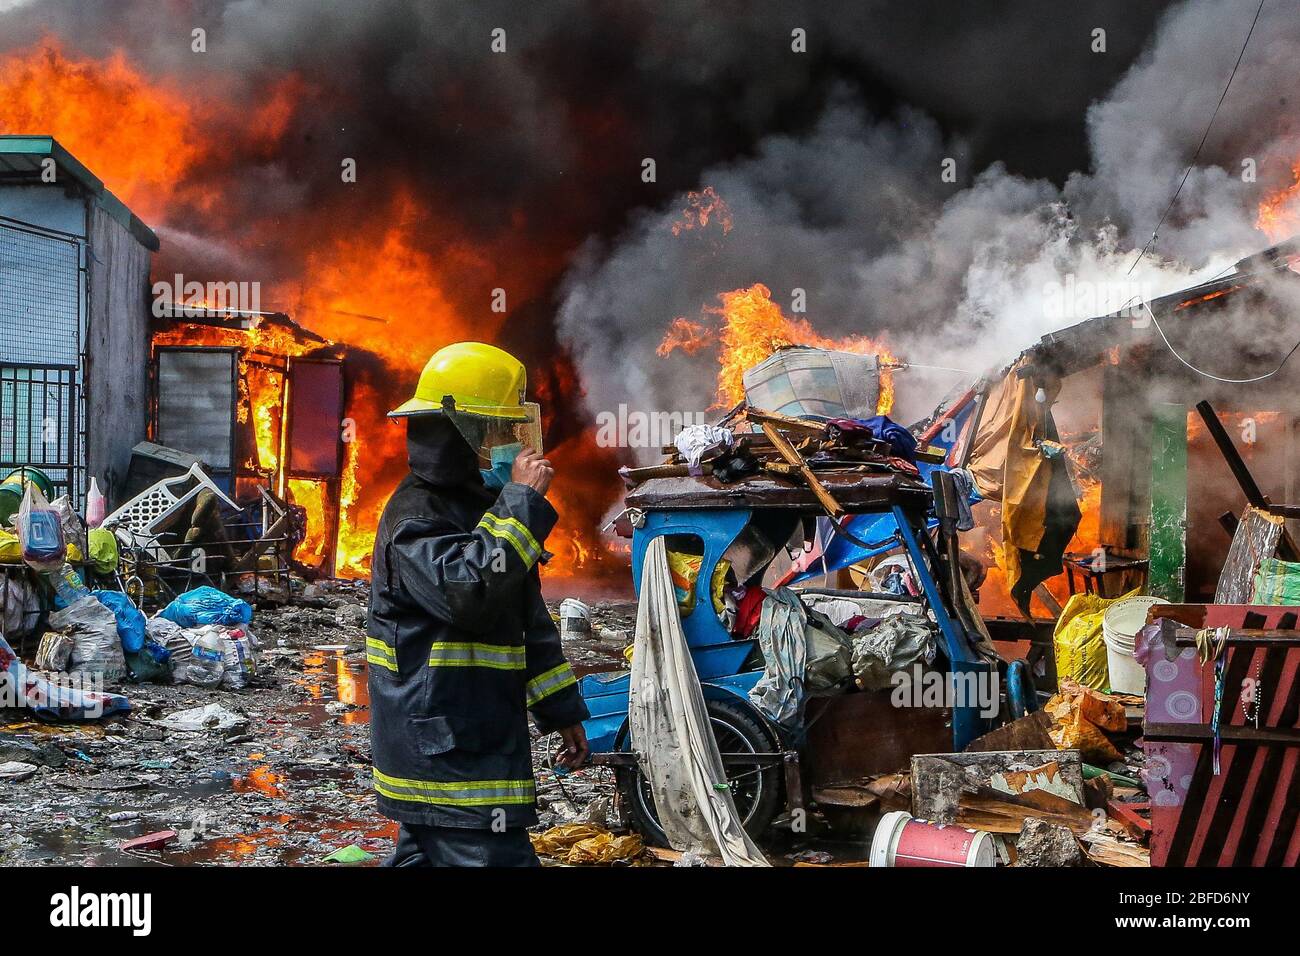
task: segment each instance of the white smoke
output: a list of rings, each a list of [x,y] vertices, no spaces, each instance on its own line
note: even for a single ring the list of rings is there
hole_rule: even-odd
[[[655,348],[674,316],[696,319],[724,291],[762,281],[789,314],[794,289],[807,290],[807,319],[824,335],[885,333],[904,361],[982,371],[1008,360],[1043,334],[1221,274],[1240,258],[1271,243],[1254,225],[1258,202],[1289,179],[1300,141],[1287,122],[1288,105],[1300,91],[1300,23],[1287,3],[1268,4],[1206,145],[1148,256],[1136,261],[1188,166],[1244,40],[1254,5],[1211,0],[1195,0],[1173,9],[1162,21],[1149,48],[1087,117],[1092,168],[1073,173],[1062,186],[1012,175],[1000,162],[978,171],[965,168],[966,150],[924,115],[906,112],[889,119],[874,118],[843,89],[831,96],[818,123],[803,138],[770,137],[746,158],[704,171],[698,187],[712,186],[730,207],[733,227],[672,234],[684,202],[641,213],[612,245],[589,244],[567,276],[559,319],[560,337],[578,357],[592,412],[627,402],[645,409],[698,409],[713,402],[713,350],[654,359]],[[941,180],[944,158],[956,160],[957,184]],[[932,375],[923,379],[932,406],[935,387],[954,380]],[[1257,182],[1242,179],[1246,165],[1254,165]]]

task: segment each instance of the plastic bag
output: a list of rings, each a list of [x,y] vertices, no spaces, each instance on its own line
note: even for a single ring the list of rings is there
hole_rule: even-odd
[[[146,634],[146,620],[144,615],[124,593],[112,591],[96,591],[92,595],[112,611],[116,619],[118,635],[121,641],[123,650],[126,654],[137,654],[144,645]]]
[[[74,645],[69,664],[69,673],[102,674],[105,680],[120,680],[125,674],[125,661],[117,630],[117,621],[112,611],[93,596],[87,596],[63,610],[51,614],[48,621],[49,628],[73,637]]]
[[[171,655],[169,650],[161,644],[146,638],[139,651],[126,653],[125,659],[133,680],[138,683],[167,683],[171,681],[172,671],[170,660]]]
[[[87,533],[88,545],[88,556],[96,573],[102,575],[110,575],[116,572],[119,562],[119,548],[116,538],[110,530],[103,528],[93,528]]]
[[[44,720],[58,721],[96,719],[130,710],[130,701],[124,695],[91,691],[49,680],[30,670],[19,660],[10,645],[0,636],[0,685],[8,682],[8,689],[20,706]],[[88,599],[102,611],[107,611],[92,600]]]
[[[69,550],[69,560],[80,561],[88,551],[84,522],[75,510],[68,495],[62,495],[50,502],[50,508],[58,515],[65,542]]]
[[[22,547],[23,560],[30,566],[39,571],[58,571],[66,558],[66,548],[63,529],[58,513],[52,507],[35,483],[28,483],[19,510],[17,528]]]
[[[695,586],[702,566],[704,556],[672,551],[667,551],[668,564],[674,590],[682,617],[686,617],[694,610],[696,598]],[[715,568],[710,586],[715,612],[721,614],[726,606],[723,591],[727,573],[730,568],[730,561],[724,559],[719,561]]]
[[[159,644],[169,652],[170,661],[173,677],[178,682],[183,681],[193,655],[193,642],[189,632],[167,619],[156,616],[146,622],[147,641]]]
[[[245,627],[230,627],[214,624],[192,629],[184,629],[178,632],[188,642],[191,653],[196,643],[206,635],[215,634],[219,639],[224,669],[221,680],[221,686],[233,690],[243,689],[257,675],[257,650],[260,644],[255,636]],[[173,671],[180,680],[184,672],[175,658]],[[169,638],[165,643],[170,648],[172,644]]]
[[[1067,602],[1056,624],[1053,635],[1058,679],[1076,681],[1084,686],[1099,690],[1107,687],[1109,682],[1107,653],[1102,631],[1102,619],[1106,610],[1121,598],[1107,600],[1094,594],[1073,594]]]
[[[42,610],[40,597],[36,588],[29,584],[25,575],[0,575],[0,634],[16,641],[23,639],[32,634],[40,618]]]
[[[0,562],[12,563],[22,560],[22,549],[20,541],[16,534],[7,530],[0,529]]]
[[[186,629],[211,624],[229,625],[248,624],[252,619],[252,608],[247,602],[230,596],[212,586],[203,586],[179,595],[158,614]]]
[[[86,498],[86,524],[89,529],[98,529],[106,516],[106,500],[99,488],[96,479],[92,476]]]
[[[893,686],[892,673],[909,670],[914,664],[932,665],[937,651],[936,628],[924,614],[902,613],[885,619],[873,628],[855,633],[852,643],[852,667],[859,687],[866,690],[881,690]]]

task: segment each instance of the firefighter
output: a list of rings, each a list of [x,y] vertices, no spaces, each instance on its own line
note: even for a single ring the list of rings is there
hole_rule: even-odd
[[[388,414],[406,419],[409,471],[385,507],[374,546],[367,648],[372,724],[373,774],[380,812],[401,823],[396,853],[385,865],[480,866],[538,866],[525,828],[536,823],[528,712],[543,734],[558,731],[564,740],[556,761],[576,768],[589,752],[581,722],[589,716],[540,590],[538,563],[558,514],[545,498],[554,470],[541,453],[539,406],[524,401],[527,374],[521,362],[490,344],[466,342],[443,347],[425,365],[414,398]]]

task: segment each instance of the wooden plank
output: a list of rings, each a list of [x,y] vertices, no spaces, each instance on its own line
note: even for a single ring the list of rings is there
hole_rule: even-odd
[[[1034,790],[1015,795],[1003,793],[988,787],[967,787],[958,796],[956,813],[953,822],[964,827],[998,833],[1019,834],[1027,818],[1036,818],[1067,827],[1077,835],[1089,832],[1094,826],[1093,814],[1085,807],[1046,791]]]
[[[1134,548],[1139,544],[1132,532],[1140,514],[1145,517],[1150,480],[1144,464],[1150,460],[1150,429],[1143,413],[1146,401],[1136,402],[1136,391],[1143,379],[1126,365],[1106,365],[1102,375],[1102,401],[1101,432],[1103,440],[1100,467],[1101,494],[1099,520],[1099,543],[1118,549]]]
[[[798,452],[771,422],[764,421],[761,426],[764,433],[787,463],[798,468],[806,483],[832,518],[837,519],[843,515],[844,510],[817,477]]]
[[[1186,410],[1184,405],[1163,403],[1155,406],[1152,422],[1149,593],[1175,603],[1183,603],[1185,592],[1187,502],[1187,441]]]
[[[1256,727],[1248,725],[1221,725],[1219,729],[1222,743],[1249,746],[1295,747],[1300,746],[1300,728],[1280,728]],[[1144,739],[1159,742],[1182,743],[1202,743],[1214,739],[1211,724],[1154,723],[1146,725],[1143,735]],[[1247,656],[1251,653],[1248,649],[1241,649],[1237,653]]]
[[[1136,811],[1137,807],[1149,808],[1149,804],[1128,804],[1111,799],[1107,799],[1105,808],[1108,817],[1122,827],[1129,836],[1136,841],[1141,842],[1150,834],[1151,828],[1150,821],[1140,816]]]
[[[1053,723],[1051,716],[1043,708],[1025,717],[1008,723],[974,740],[965,748],[966,752],[984,752],[1018,750],[1054,750],[1054,744],[1048,733]]]
[[[1096,831],[1080,836],[1090,860],[1100,865],[1114,867],[1150,867],[1150,851],[1143,847],[1133,844],[1125,843],[1108,834]]]
[[[788,416],[780,413],[767,411],[750,407],[746,412],[746,417],[762,426],[768,424],[787,430],[800,432],[810,436],[819,437],[824,437],[826,433],[826,425],[822,423]]]

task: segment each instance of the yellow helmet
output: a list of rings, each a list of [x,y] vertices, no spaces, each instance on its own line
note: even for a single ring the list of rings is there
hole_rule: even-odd
[[[490,418],[524,422],[530,418],[530,411],[524,400],[526,388],[526,371],[524,365],[508,353],[494,346],[476,342],[462,342],[446,346],[432,356],[422,371],[414,397],[388,413],[390,417],[403,417],[418,414],[444,411],[444,397],[450,396],[458,412]]]

